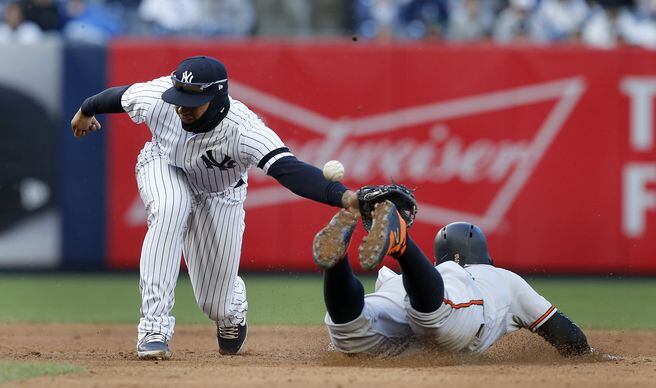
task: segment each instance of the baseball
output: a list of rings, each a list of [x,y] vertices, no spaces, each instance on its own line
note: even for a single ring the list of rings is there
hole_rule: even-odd
[[[344,176],[344,167],[340,161],[334,160],[330,160],[324,165],[323,170],[323,174],[326,179],[330,181],[337,181],[341,180]]]

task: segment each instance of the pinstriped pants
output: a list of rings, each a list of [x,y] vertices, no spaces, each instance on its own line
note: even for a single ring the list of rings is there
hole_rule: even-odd
[[[197,304],[208,317],[223,326],[239,323],[245,318],[247,304],[242,280],[235,289],[240,258],[244,224],[243,200],[215,193],[194,195],[190,190],[186,175],[182,169],[170,165],[162,158],[144,158],[140,158],[135,171],[140,194],[146,208],[148,229],[144,239],[140,261],[140,281],[139,286],[142,298],[141,317],[138,327],[139,339],[148,332],[160,332],[170,339],[174,331],[175,319],[170,313],[174,303],[174,290],[178,277],[181,258],[184,254]]]

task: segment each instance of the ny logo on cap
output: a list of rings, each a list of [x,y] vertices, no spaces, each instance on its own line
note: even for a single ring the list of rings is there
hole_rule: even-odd
[[[191,83],[193,79],[194,76],[193,75],[190,71],[184,71],[182,75],[182,77],[181,81],[187,83]]]

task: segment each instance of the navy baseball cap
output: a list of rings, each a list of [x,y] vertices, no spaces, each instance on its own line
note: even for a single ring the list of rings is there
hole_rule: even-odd
[[[165,91],[162,95],[162,99],[166,102],[177,106],[190,107],[196,107],[209,102],[217,95],[227,95],[228,91],[228,82],[227,71],[223,63],[214,58],[205,56],[196,56],[185,59],[181,62],[178,67],[171,75],[173,86]]]

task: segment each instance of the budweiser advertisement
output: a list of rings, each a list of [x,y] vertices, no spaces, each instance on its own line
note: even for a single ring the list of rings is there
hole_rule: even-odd
[[[346,168],[344,183],[351,188],[396,181],[415,189],[420,211],[410,234],[431,259],[434,234],[446,223],[462,220],[479,224],[487,234],[491,253],[498,265],[524,273],[656,274],[656,149],[654,137],[654,97],[656,93],[656,53],[638,50],[596,51],[577,48],[505,48],[486,46],[395,45],[254,43],[134,42],[115,42],[110,53],[111,85],[127,84],[169,74],[183,57],[204,54],[218,57],[228,65],[230,94],[250,106],[285,142],[297,157],[320,168],[327,160],[339,159]],[[243,270],[282,271],[314,270],[311,252],[312,237],[337,210],[296,196],[254,167],[250,175],[242,265]],[[137,268],[146,217],[133,179],[136,154],[150,135],[148,128],[134,126],[125,115],[112,117],[108,145],[108,255],[111,268]],[[357,262],[357,246],[364,233],[359,229],[350,248],[351,261]]]

